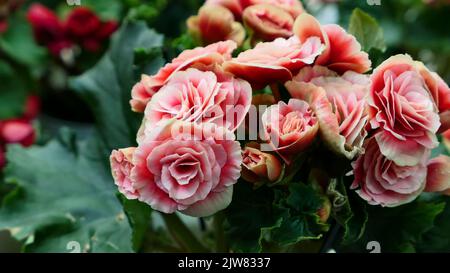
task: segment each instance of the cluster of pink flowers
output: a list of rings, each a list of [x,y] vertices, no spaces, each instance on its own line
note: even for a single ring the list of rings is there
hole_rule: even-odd
[[[26,101],[25,106],[25,110],[24,114],[20,117],[6,120],[0,120],[0,172],[6,163],[5,153],[7,144],[19,144],[25,147],[31,146],[35,140],[35,131],[32,125],[32,120],[36,118],[39,112],[40,107],[40,103],[38,98],[34,96],[29,96]]]
[[[63,49],[72,48],[75,44],[90,52],[95,52],[100,49],[104,41],[108,39],[118,26],[115,21],[102,21],[91,9],[84,7],[78,7],[72,10],[64,21],[60,20],[53,11],[40,4],[33,4],[30,8],[27,16],[29,21],[32,26],[34,35],[37,43],[48,48],[53,55],[58,56]]]
[[[113,176],[120,192],[128,198],[148,203],[152,208],[167,213],[178,211],[194,216],[206,216],[226,207],[231,201],[233,185],[240,177],[252,183],[275,182],[283,175],[283,165],[288,166],[315,141],[321,140],[331,151],[353,162],[355,180],[352,186],[362,198],[375,205],[395,206],[411,201],[424,191],[448,192],[450,176],[448,172],[450,160],[445,156],[429,160],[430,150],[438,145],[436,134],[450,128],[450,89],[438,75],[429,71],[422,63],[414,61],[407,55],[394,56],[375,69],[371,75],[363,74],[371,70],[371,61],[354,37],[336,24],[322,25],[315,18],[304,11],[299,1],[291,0],[210,0],[201,8],[199,16],[188,19],[188,25],[196,27],[202,38],[201,43],[207,46],[184,51],[152,76],[144,75],[132,90],[130,103],[133,111],[144,113],[142,125],[137,135],[137,146],[113,151],[110,158]],[[260,115],[261,135],[241,148],[235,137],[242,124],[247,135],[251,130],[250,108],[252,104],[268,106]],[[231,57],[237,46],[234,20],[243,20],[258,36],[254,47]],[[252,91],[270,87],[273,95],[263,94],[252,96]],[[288,101],[281,101],[280,87],[285,88],[291,97]],[[217,28],[227,23],[229,32]],[[211,16],[217,12],[225,16]]]
[[[145,112],[142,126],[137,135],[137,147],[118,150],[111,153],[111,164],[113,175],[121,193],[131,199],[138,199],[149,204],[152,208],[167,213],[172,213],[178,210],[191,216],[206,216],[225,208],[231,202],[233,185],[237,182],[240,175],[242,159],[240,146],[233,133],[243,121],[251,103],[252,90],[249,83],[226,72],[223,68],[223,63],[231,59],[231,53],[237,47],[233,41],[224,41],[204,47],[186,51],[165,66],[154,76],[143,75],[141,80],[132,90],[131,106],[134,111]]]
[[[421,63],[413,60],[407,55],[399,55],[389,58],[372,72],[368,101],[368,110],[371,128],[374,132],[373,136],[365,142],[365,152],[353,163],[355,180],[351,188],[356,188],[360,196],[371,204],[379,204],[385,206],[397,206],[412,201],[423,191],[444,192],[450,189],[450,158],[443,156],[429,160],[431,150],[439,145],[436,134],[450,128],[448,117],[450,110],[450,90],[447,84],[436,74],[431,72]]]
[[[198,15],[190,17],[187,22],[189,31],[200,43],[205,44],[226,40],[233,40],[239,45],[243,44],[246,34],[244,26],[251,30],[252,42],[255,43],[259,41],[271,41],[277,38],[282,37],[286,38],[292,36],[293,32],[293,26],[295,18],[304,11],[303,7],[300,1],[294,0],[207,0],[205,4],[200,10]]]

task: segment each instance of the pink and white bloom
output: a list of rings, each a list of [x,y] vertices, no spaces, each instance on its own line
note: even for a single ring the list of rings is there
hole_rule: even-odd
[[[229,74],[219,72],[215,73],[208,71],[202,71],[192,68],[175,73],[166,85],[155,94],[145,110],[145,118],[150,125],[156,125],[161,121],[163,121],[174,118],[186,121],[200,123],[213,123],[226,128],[232,131],[236,130],[244,120],[251,104],[252,94],[251,86],[246,81],[234,78]]]
[[[380,205],[386,207],[393,207],[408,203],[416,199],[422,192],[425,187],[427,178],[427,170],[426,161],[419,162],[418,164],[411,166],[404,166],[398,165],[393,161],[383,155],[375,138],[369,138],[365,144],[365,153],[360,156],[356,161],[352,163],[354,176],[355,178],[351,188],[356,190],[359,195],[371,205]]]
[[[240,78],[247,80],[257,89],[262,88],[266,85],[279,82],[283,83],[291,79],[293,74],[295,74],[302,68],[307,65],[313,64],[317,56],[321,54],[323,49],[323,45],[318,37],[311,37],[307,39],[302,43],[297,37],[292,37],[288,39],[279,38],[271,42],[258,43],[255,48],[246,51],[239,54],[238,57],[224,63],[224,69]]]
[[[298,37],[300,42],[304,42],[312,36],[320,37],[321,42],[326,46],[323,52],[314,64],[325,66],[332,70],[342,74],[350,70],[359,73],[367,72],[371,67],[371,62],[367,53],[361,50],[361,46],[353,35],[349,34],[341,27],[335,24],[322,25],[312,16],[306,13],[303,13],[298,16],[294,24],[294,35]]]
[[[438,74],[429,70],[423,63],[416,61],[415,64],[419,72],[423,78],[428,89],[439,112],[440,116],[441,126],[439,130],[441,133],[449,129],[450,129],[450,88]]]
[[[369,110],[372,128],[382,130],[375,136],[383,154],[398,165],[403,166],[413,166],[422,161],[428,150],[437,147],[438,143],[435,135],[441,125],[437,111],[428,89],[413,60],[407,55],[395,55],[384,62],[372,73],[369,101]]]
[[[134,86],[131,92],[132,99],[129,101],[134,112],[143,112],[147,104],[155,93],[158,92],[161,87],[167,83],[175,72],[185,70],[191,67],[201,68],[201,69],[206,70],[213,67],[218,64],[220,65],[225,61],[231,59],[231,54],[237,47],[236,43],[232,41],[225,41],[212,44],[205,47],[200,47],[190,50],[185,50],[176,58],[170,63],[161,68],[157,74],[152,76],[143,75],[141,81]]]
[[[362,152],[362,146],[367,134],[366,126],[368,122],[367,101],[368,89],[370,81],[367,76],[351,71],[347,71],[341,76],[325,67],[319,66],[303,68],[298,75],[294,77],[293,81],[286,83],[286,87],[293,98],[304,99],[308,100],[314,110],[319,121],[321,137],[324,141],[335,153],[346,156],[348,159],[352,159],[358,154]]]
[[[134,166],[131,172],[131,178],[133,182],[133,188],[139,193],[139,200],[148,204],[154,209],[166,213],[172,213],[178,210],[185,214],[198,217],[208,216],[227,207],[232,199],[233,186],[237,181],[240,175],[242,159],[240,145],[235,139],[234,134],[222,127],[218,127],[213,124],[197,124],[171,120],[152,129],[145,137],[136,150],[133,156],[133,162]]]
[[[232,40],[239,46],[244,42],[245,36],[245,30],[241,23],[235,21],[232,12],[222,6],[206,5],[199,10],[198,15],[188,18],[187,25],[189,33],[202,45],[206,45],[221,41]]]
[[[113,150],[110,157],[110,163],[111,167],[112,175],[120,193],[122,193],[126,198],[130,199],[137,199],[139,196],[138,192],[133,188],[132,182],[130,177],[132,168],[134,167],[133,162],[133,154],[136,148],[135,147],[131,147],[125,149]]]
[[[270,143],[274,151],[280,154],[287,163],[289,163],[292,156],[295,155],[309,147],[315,138],[319,128],[319,123],[313,111],[310,107],[308,103],[302,100],[294,99],[290,99],[288,104],[281,101],[277,104],[273,105],[266,109],[261,118],[264,132],[266,138]]]

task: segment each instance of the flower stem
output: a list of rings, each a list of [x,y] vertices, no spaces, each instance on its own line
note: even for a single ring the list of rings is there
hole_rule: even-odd
[[[225,216],[223,212],[219,212],[214,215],[213,222],[214,229],[216,241],[216,252],[222,253],[226,253],[228,252],[228,248],[226,242],[225,234],[224,229],[224,224]]]
[[[182,248],[188,252],[209,252],[200,242],[191,231],[186,226],[182,221],[177,214],[173,213],[174,214],[167,214],[161,213],[163,219],[165,223],[167,228],[174,239]]]

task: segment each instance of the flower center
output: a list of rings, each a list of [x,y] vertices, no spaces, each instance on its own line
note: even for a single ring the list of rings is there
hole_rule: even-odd
[[[302,112],[296,111],[289,113],[281,119],[281,132],[282,134],[286,134],[294,132],[300,132],[304,131],[305,127],[307,124],[307,120],[305,120],[305,117]]]

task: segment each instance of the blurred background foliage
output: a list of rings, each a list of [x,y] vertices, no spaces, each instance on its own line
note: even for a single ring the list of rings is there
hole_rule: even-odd
[[[67,165],[81,166],[87,168],[86,172],[73,170],[80,177],[87,174],[105,183],[101,186],[108,195],[109,208],[92,212],[77,201],[66,205],[72,210],[87,218],[89,225],[99,222],[108,224],[102,229],[96,227],[100,236],[108,237],[118,218],[124,235],[133,232],[133,246],[124,241],[121,250],[138,249],[139,242],[144,240],[147,247],[156,245],[162,249],[176,251],[164,236],[144,237],[146,220],[134,220],[129,223],[134,229],[122,221],[121,207],[113,194],[113,185],[103,158],[97,154],[107,153],[111,148],[130,144],[135,133],[127,131],[136,126],[136,117],[123,111],[128,105],[130,86],[140,77],[138,72],[155,70],[182,50],[193,46],[193,42],[186,33],[185,20],[196,13],[204,0],[81,0],[82,5],[91,8],[103,19],[129,23],[128,29],[140,29],[134,33],[117,33],[110,45],[106,45],[98,53],[76,52],[74,64],[65,63],[61,58],[52,57],[46,49],[35,42],[31,27],[26,18],[26,13],[31,4],[38,2],[55,11],[60,18],[65,18],[73,8],[61,0],[43,0],[38,1],[27,1],[4,19],[8,22],[8,29],[0,35],[0,121],[24,115],[26,97],[31,94],[38,95],[42,101],[41,114],[34,124],[37,134],[37,144],[43,146],[33,148],[28,151],[15,145],[8,153],[12,161],[7,176],[15,178],[14,183],[0,183],[0,213],[9,220],[3,224],[17,225],[22,224],[27,228],[14,236],[29,246],[28,251],[47,250],[59,243],[56,238],[63,233],[84,235],[96,229],[87,230],[82,221],[75,224],[60,216],[62,212],[56,206],[52,212],[59,216],[54,219],[47,215],[38,222],[41,226],[26,226],[26,220],[33,215],[32,211],[33,203],[12,209],[6,206],[27,198],[45,207],[50,197],[40,187],[46,188],[45,179],[33,181],[34,167],[45,166],[49,171],[38,175],[42,178],[52,175],[56,170],[50,166],[68,167],[63,161],[69,158]],[[382,28],[387,51],[383,52],[372,48],[370,54],[376,65],[393,54],[408,53],[441,75],[445,81],[450,82],[450,3],[429,3],[422,0],[381,0],[381,5],[369,5],[367,0],[345,0],[337,1],[303,0],[304,7],[323,23],[337,23],[348,29],[350,16],[356,7],[374,17]],[[440,250],[448,251],[450,242],[441,235],[448,233],[448,223],[449,205],[437,219],[442,224],[431,229],[434,217],[444,209],[438,202],[450,202],[448,198],[428,205],[420,201],[410,205],[430,221],[425,221],[419,230],[396,229],[403,234],[393,233],[391,237],[400,238],[410,244],[392,246],[391,250],[411,251],[413,243],[418,251]],[[131,219],[149,208],[125,201],[125,212]],[[346,225],[360,227],[367,224],[367,214],[362,213],[364,219],[346,215]],[[68,177],[72,174],[68,171],[66,176],[59,174],[47,182],[72,181],[72,187],[78,183],[77,177]],[[403,208],[386,216],[405,225],[415,217],[405,214],[401,220],[397,219]],[[343,246],[342,251],[365,251],[365,246],[354,245],[347,248]],[[381,232],[391,232],[383,229],[370,231],[364,235],[369,240]],[[98,143],[78,143],[78,139],[92,138],[100,135]],[[70,127],[76,134],[76,138],[70,133],[60,134],[60,127]],[[15,185],[35,187],[26,194]],[[0,253],[7,242],[0,234]],[[94,187],[88,179],[81,180],[86,188]],[[43,229],[53,235],[49,238],[41,238]],[[42,159],[36,166],[26,163],[37,158]],[[116,80],[122,84],[113,88],[107,86]],[[380,214],[378,208],[371,208],[371,215]],[[105,71],[115,71],[106,77],[99,77]],[[102,63],[103,58],[109,58],[113,65]],[[73,194],[79,197],[83,195],[83,188]],[[146,32],[153,33],[143,40],[141,34]],[[96,146],[86,153],[86,145]],[[259,231],[263,225],[248,228]],[[110,251],[102,245],[93,246]],[[154,233],[161,233],[160,228],[156,227]],[[0,182],[5,174],[0,170]],[[156,35],[150,28],[165,36]],[[112,104],[98,104],[97,100]],[[156,243],[153,238],[164,238]],[[122,51],[121,56],[115,54],[118,50]],[[114,132],[114,127],[124,129]],[[266,217],[262,223],[271,221]],[[109,213],[118,213],[117,218]],[[102,164],[104,169],[96,171]],[[99,83],[93,87],[92,82]]]

